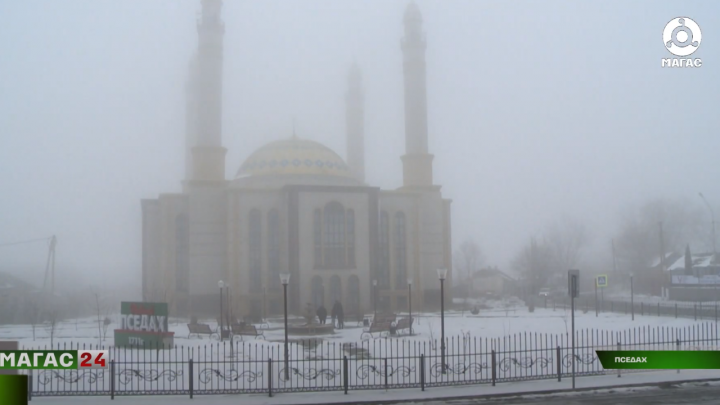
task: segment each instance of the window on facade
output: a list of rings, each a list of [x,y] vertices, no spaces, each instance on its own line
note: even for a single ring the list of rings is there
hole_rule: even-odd
[[[176,290],[179,292],[185,293],[189,292],[189,226],[187,214],[181,214],[176,216],[175,225],[175,256],[176,274],[175,278],[176,282]]]
[[[345,211],[341,204],[333,202],[325,206],[323,218],[323,239],[324,241],[323,248],[324,268],[342,268],[346,266],[345,229]]]
[[[260,210],[254,209],[250,212],[248,224],[249,228],[248,256],[249,264],[248,262],[250,281],[249,287],[256,290],[262,288],[262,216]]]
[[[273,209],[268,214],[268,243],[267,247],[268,255],[268,276],[270,281],[269,284],[271,290],[278,290],[282,287],[279,281],[279,275],[281,271],[280,256],[280,226],[279,215],[277,209]]]
[[[329,305],[334,305],[335,301],[339,301],[342,302],[342,290],[340,277],[336,275],[332,275],[330,279],[330,297],[329,295],[330,300]]]
[[[353,268],[355,267],[355,247],[354,243],[355,239],[355,218],[353,210],[349,209],[346,213],[346,238],[347,260],[347,266]]]
[[[324,304],[324,288],[322,278],[319,276],[314,276],[312,280],[312,289],[311,293],[312,297],[312,301],[315,309],[319,308],[320,306]]]
[[[322,268],[322,213],[320,209],[316,209],[314,212],[314,226],[313,230],[314,234],[314,258],[315,268]]]
[[[407,268],[406,245],[406,225],[405,214],[401,212],[397,212],[395,215],[395,238],[394,243],[395,251],[394,259],[395,257],[395,289],[405,289],[407,281]]]
[[[390,251],[389,228],[389,217],[387,211],[382,211],[380,215],[379,226],[379,260],[377,272],[378,286],[382,288],[390,288]]]
[[[348,285],[347,298],[344,312],[347,320],[348,316],[346,315],[356,315],[360,314],[360,285],[358,277],[354,275],[351,275],[348,280]]]

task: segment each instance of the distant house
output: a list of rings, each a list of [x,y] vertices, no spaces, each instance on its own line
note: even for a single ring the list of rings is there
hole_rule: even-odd
[[[33,300],[38,290],[31,285],[7,273],[0,272],[0,324],[12,324],[29,323],[32,316]]]
[[[516,279],[509,275],[501,271],[496,267],[489,267],[478,271],[473,274],[471,281],[471,296],[479,297],[486,296],[498,297],[508,295],[516,294]]]

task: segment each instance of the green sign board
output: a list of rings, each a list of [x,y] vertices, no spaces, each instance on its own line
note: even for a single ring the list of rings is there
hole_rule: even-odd
[[[149,349],[166,348],[171,348],[173,345],[174,332],[168,332],[168,310],[167,303],[133,302],[121,302],[121,324],[120,328],[114,331],[115,339],[115,345],[122,347],[137,347]]]

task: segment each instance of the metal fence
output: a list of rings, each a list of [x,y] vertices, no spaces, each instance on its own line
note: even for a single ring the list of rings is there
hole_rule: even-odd
[[[587,312],[608,312],[628,314],[633,314],[636,316],[664,316],[678,318],[691,318],[695,320],[710,320],[717,322],[720,317],[720,307],[718,302],[683,302],[679,303],[657,302],[631,302],[628,300],[615,300],[598,298],[596,301],[594,298],[583,297],[576,300],[576,310],[581,310]],[[546,299],[540,299],[539,306],[544,308],[558,310],[559,309],[566,310],[570,309],[570,299],[556,299],[551,296]]]
[[[315,391],[342,391],[371,389],[416,388],[424,390],[429,387],[545,379],[561,379],[570,375],[573,361],[576,366],[576,375],[599,375],[620,372],[603,369],[595,353],[598,349],[675,350],[692,350],[714,348],[718,342],[716,326],[711,322],[683,328],[646,327],[614,332],[587,329],[576,331],[575,357],[571,355],[570,334],[554,334],[521,333],[499,338],[488,339],[466,335],[446,339],[445,361],[443,365],[440,341],[392,337],[368,340],[353,344],[313,339],[289,342],[289,356],[285,360],[283,342],[267,342],[263,341],[211,343],[201,346],[154,350],[62,344],[52,349],[106,349],[110,351],[110,369],[84,370],[43,370],[30,372],[31,380],[29,396],[69,396],[92,395],[113,397],[123,395],[190,395],[260,393]],[[49,347],[35,347],[45,350]]]

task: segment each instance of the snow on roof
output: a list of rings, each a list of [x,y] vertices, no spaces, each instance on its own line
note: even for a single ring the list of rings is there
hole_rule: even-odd
[[[691,254],[692,259],[693,267],[698,268],[710,267],[712,262],[713,254],[711,253],[701,253],[697,254]],[[680,270],[685,269],[685,256],[683,255],[668,266],[667,271]]]

